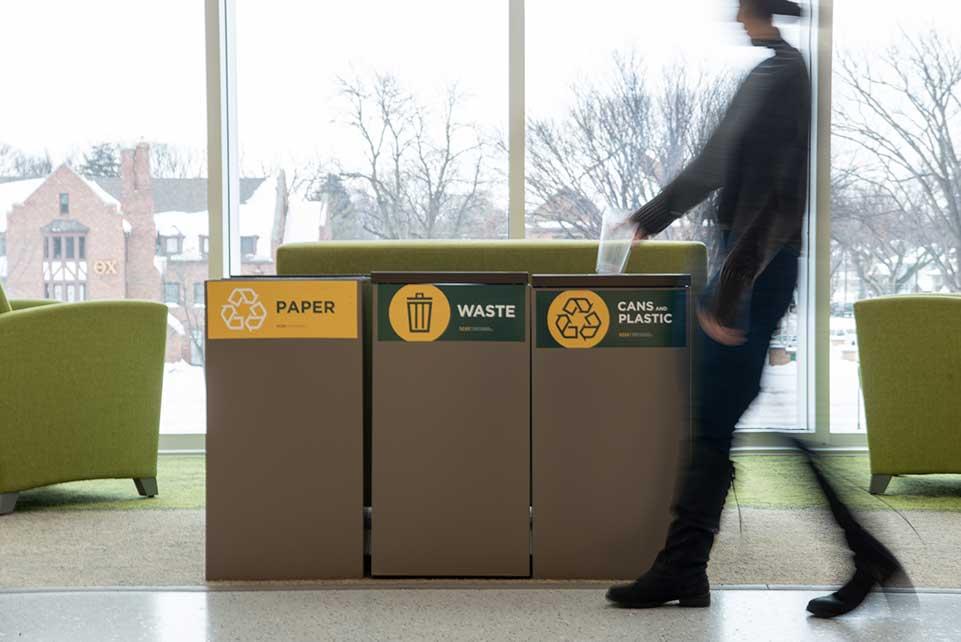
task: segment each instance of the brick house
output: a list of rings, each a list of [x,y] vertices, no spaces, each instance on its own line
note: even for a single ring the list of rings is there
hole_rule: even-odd
[[[152,178],[148,145],[144,144],[121,151],[120,176],[85,178],[65,164],[41,179],[0,179],[0,280],[12,298],[49,298],[68,302],[98,299],[145,299],[165,302],[169,306],[167,360],[173,363],[182,359],[197,366],[203,363],[204,283],[208,273],[207,179]],[[242,270],[244,274],[272,274],[276,247],[286,240],[306,241],[328,238],[324,204],[287,193],[283,172],[272,178],[242,178],[240,182]]]

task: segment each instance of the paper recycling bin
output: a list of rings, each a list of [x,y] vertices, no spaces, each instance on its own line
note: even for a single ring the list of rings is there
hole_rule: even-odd
[[[532,313],[534,344],[532,355],[532,463],[533,575],[537,578],[633,579],[646,570],[663,543],[669,520],[680,452],[691,428],[690,340],[690,277],[686,275],[592,275],[588,276],[533,276]]]
[[[207,436],[206,575],[208,580],[279,580],[363,577],[364,570],[363,495],[363,364],[361,282],[358,278],[315,279],[262,278],[209,281],[206,287],[206,370],[208,425]]]
[[[530,358],[527,275],[498,273],[376,273],[372,275],[372,315],[371,569],[374,576],[530,576]]]

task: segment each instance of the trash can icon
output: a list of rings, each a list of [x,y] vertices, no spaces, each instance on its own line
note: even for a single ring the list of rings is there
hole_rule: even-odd
[[[407,298],[409,332],[413,333],[430,333],[431,319],[433,303],[433,298],[425,296],[423,293],[418,293],[415,296]]]

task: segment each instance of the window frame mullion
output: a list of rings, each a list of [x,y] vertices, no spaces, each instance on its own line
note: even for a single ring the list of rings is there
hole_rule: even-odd
[[[509,92],[508,191],[509,195],[508,220],[508,239],[525,239],[525,175],[526,129],[525,80],[526,67],[525,48],[525,0],[507,0],[509,4],[509,79]]]

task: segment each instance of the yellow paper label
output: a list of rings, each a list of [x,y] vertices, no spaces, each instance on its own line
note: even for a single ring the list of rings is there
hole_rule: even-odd
[[[207,335],[209,339],[262,339],[285,338],[323,339],[358,339],[358,307],[359,285],[358,281],[312,280],[225,280],[207,282]]]

